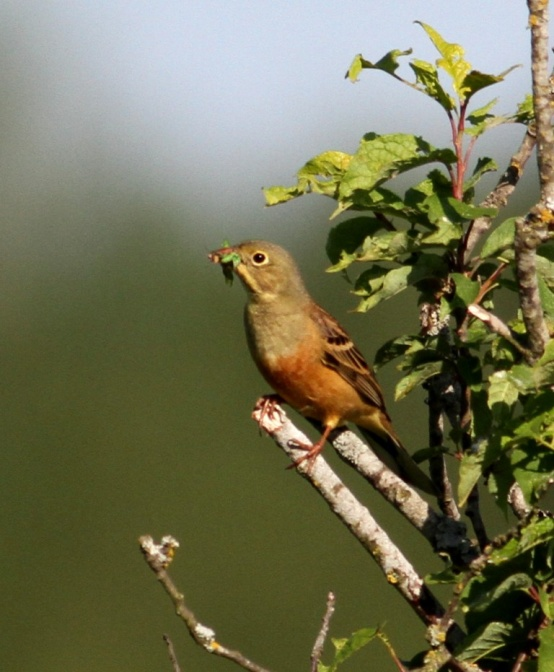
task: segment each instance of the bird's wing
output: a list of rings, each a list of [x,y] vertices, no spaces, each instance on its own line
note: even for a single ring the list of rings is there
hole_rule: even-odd
[[[318,326],[324,339],[323,364],[334,370],[353,386],[365,401],[381,409],[386,413],[382,393],[372,371],[364,358],[342,326],[329,314],[314,302],[312,309],[312,317]]]

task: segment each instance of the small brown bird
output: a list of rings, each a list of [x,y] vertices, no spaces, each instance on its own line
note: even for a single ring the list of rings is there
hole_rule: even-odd
[[[433,483],[420,469],[402,445],[394,430],[386,410],[381,390],[370,367],[341,325],[312,299],[306,289],[297,265],[286,250],[270,242],[254,240],[210,252],[210,261],[221,264],[226,278],[231,279],[233,272],[239,277],[248,294],[244,317],[247,340],[251,354],[261,373],[269,384],[282,399],[306,417],[320,422],[324,427],[321,437],[296,464],[316,457],[321,451],[331,431],[347,422],[356,424],[380,459],[404,480],[428,493],[436,493]]]

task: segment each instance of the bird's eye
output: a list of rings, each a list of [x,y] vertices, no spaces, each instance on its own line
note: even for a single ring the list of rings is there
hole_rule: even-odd
[[[267,260],[267,255],[261,252],[255,252],[257,253],[253,254],[252,259],[255,265],[260,265],[264,264]]]

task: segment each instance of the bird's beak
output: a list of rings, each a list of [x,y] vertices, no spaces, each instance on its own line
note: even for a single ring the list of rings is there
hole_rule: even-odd
[[[220,264],[225,278],[228,283],[232,283],[233,279],[233,272],[242,260],[235,247],[227,246],[211,252],[208,255],[209,260],[213,263]]]

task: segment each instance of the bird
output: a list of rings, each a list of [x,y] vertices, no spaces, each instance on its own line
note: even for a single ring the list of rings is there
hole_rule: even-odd
[[[234,273],[246,289],[247,297],[244,313],[244,324],[250,353],[262,376],[281,399],[305,417],[320,424],[323,429],[320,438],[311,446],[297,445],[307,451],[292,467],[306,460],[313,461],[322,450],[332,431],[348,422],[356,425],[379,459],[406,482],[429,494],[437,494],[434,485],[405,449],[395,431],[386,409],[383,394],[372,370],[355,344],[337,320],[314,301],[308,292],[296,262],[284,248],[274,243],[261,240],[248,240],[235,245],[227,245],[208,254],[210,261],[221,265],[226,279],[232,281]]]

